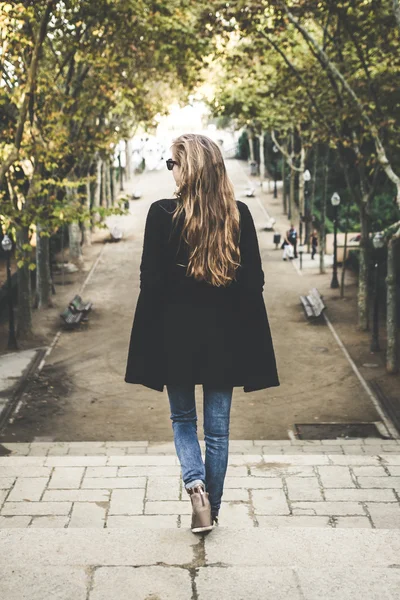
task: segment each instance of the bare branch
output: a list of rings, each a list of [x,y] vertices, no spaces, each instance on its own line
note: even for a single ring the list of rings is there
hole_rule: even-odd
[[[302,85],[306,94],[310,101],[311,106],[314,108],[318,115],[321,120],[321,123],[333,134],[338,135],[336,131],[326,119],[320,109],[315,99],[309,90],[309,87],[299,72],[286,55],[272,39],[262,31],[258,31],[269,43],[275,50],[283,59],[287,65]]]
[[[288,154],[290,153],[280,145],[276,138],[274,130],[271,130],[271,138],[276,146],[282,154],[286,159],[288,164],[292,170],[299,172],[301,172],[301,168],[297,167],[293,164],[293,159],[292,155]]]
[[[357,107],[374,141],[378,160],[389,179],[396,185],[397,191],[397,202],[400,207],[400,177],[394,172],[390,162],[386,154],[385,149],[379,135],[378,128],[372,122],[357,95],[347,80],[332,62],[318,43],[304,27],[298,21],[283,2],[279,2],[280,6],[284,9],[289,20],[302,35],[304,39],[310,42],[318,53],[325,68],[331,72],[342,84],[344,88],[352,99]]]

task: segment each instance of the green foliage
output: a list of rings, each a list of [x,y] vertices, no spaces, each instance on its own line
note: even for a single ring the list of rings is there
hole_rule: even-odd
[[[215,31],[220,63],[215,77],[216,93],[210,105],[214,115],[230,117],[237,127],[249,127],[258,132],[274,130],[281,143],[286,145],[290,130],[295,134],[294,165],[298,169],[300,147],[305,151],[307,168],[312,168],[308,162],[314,148],[319,144],[331,146],[332,166],[329,187],[341,194],[340,227],[345,228],[348,202],[349,229],[359,229],[360,203],[367,202],[371,229],[377,229],[397,218],[397,211],[389,207],[396,190],[393,182],[384,171],[376,149],[376,134],[379,136],[394,172],[400,174],[399,124],[400,120],[400,89],[397,83],[400,76],[400,32],[393,17],[392,0],[367,0],[361,3],[344,0],[340,2],[318,3],[308,1],[272,2],[265,0],[241,0],[232,4],[214,0],[207,7],[208,17]],[[271,175],[282,166],[271,154],[271,139],[269,135],[265,147],[265,163]],[[321,200],[322,170],[318,167],[315,210],[319,210]],[[300,27],[324,50],[326,59],[322,60],[316,49],[303,33]],[[332,209],[328,201],[328,218],[332,218]],[[379,200],[383,192],[390,200]]]
[[[87,221],[97,212],[102,219],[110,215],[127,214],[120,207],[86,209],[86,185],[92,183],[88,173],[96,160],[111,161],[116,143],[130,136],[138,126],[152,127],[157,113],[165,113],[172,101],[183,100],[203,76],[204,56],[208,50],[211,35],[201,22],[201,7],[186,0],[147,3],[140,0],[96,1],[54,2],[40,54],[33,95],[30,102],[28,120],[24,125],[22,143],[19,155],[7,171],[5,180],[0,182],[1,206],[0,219],[3,229],[28,227],[33,223],[40,223],[46,231],[53,232],[64,223]],[[9,158],[18,128],[22,102],[40,22],[45,12],[46,0],[33,3],[0,3],[0,22],[3,40],[7,40],[2,49],[3,84],[0,89],[0,166]]]
[[[374,231],[381,231],[393,223],[400,221],[400,210],[396,203],[394,195],[387,192],[385,193],[379,193],[375,195],[373,204],[372,204],[370,216]]]

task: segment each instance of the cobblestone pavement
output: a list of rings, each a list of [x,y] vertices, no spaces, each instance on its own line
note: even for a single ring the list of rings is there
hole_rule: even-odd
[[[165,527],[190,528],[191,503],[183,487],[179,462],[172,443],[156,444],[137,442],[93,442],[4,444],[13,454],[0,458],[0,528],[19,527],[85,528]],[[319,442],[247,440],[232,441],[220,515],[220,525],[240,528],[297,526],[306,527],[400,528],[400,445],[398,440],[364,439],[360,440],[323,440]]]
[[[174,529],[147,530],[142,536],[138,529],[53,529],[1,530],[0,595],[8,600],[72,600],[104,600],[114,598],[121,600],[204,600],[216,597],[222,600],[361,600],[398,600],[400,590],[400,532],[384,530],[311,528],[231,529],[217,528],[208,535],[195,538],[191,532]]]

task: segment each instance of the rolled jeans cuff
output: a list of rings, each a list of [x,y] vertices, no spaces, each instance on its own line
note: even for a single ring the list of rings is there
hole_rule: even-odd
[[[187,489],[195,487],[197,485],[202,484],[205,488],[205,482],[199,479],[197,479],[185,485],[186,490]]]

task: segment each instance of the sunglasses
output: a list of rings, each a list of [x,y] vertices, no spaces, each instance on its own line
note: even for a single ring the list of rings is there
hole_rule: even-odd
[[[178,165],[178,163],[172,159],[167,159],[169,160],[166,160],[167,169],[171,171],[172,170],[174,165]]]

